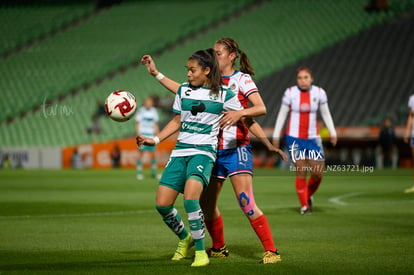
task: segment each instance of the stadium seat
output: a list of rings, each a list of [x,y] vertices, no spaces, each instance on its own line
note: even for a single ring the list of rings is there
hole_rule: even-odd
[[[103,101],[111,91],[119,89],[131,90],[140,102],[148,95],[157,94],[163,97],[173,97],[151,77],[141,65],[123,72],[119,72],[112,77],[106,77],[108,73],[116,70],[137,60],[144,54],[167,49],[168,44],[177,42],[184,37],[203,28],[227,15],[253,2],[246,0],[222,12],[215,12],[222,7],[222,1],[212,1],[208,4],[195,2],[141,1],[127,1],[120,5],[104,11],[78,26],[8,58],[0,64],[0,71],[5,72],[4,76],[0,76],[0,88],[6,98],[19,98],[11,110],[8,102],[2,100],[0,106],[3,110],[0,115],[0,121],[22,110],[30,110],[62,95],[68,95],[63,101],[59,101],[58,106],[72,106],[76,113],[69,116],[56,116],[53,120],[44,118],[41,114],[41,109],[6,126],[4,122],[0,127],[12,132],[9,136],[18,136],[28,125],[41,130],[33,133],[46,138],[35,138],[25,137],[20,140],[13,141],[5,135],[0,141],[0,146],[11,146],[23,143],[34,146],[43,145],[61,145],[78,144],[89,140],[84,131],[89,124],[94,111],[97,97]],[[232,36],[239,42],[242,50],[246,51],[256,72],[255,79],[259,81],[267,76],[290,66],[296,62],[363,31],[392,17],[392,13],[367,16],[362,9],[363,1],[314,1],[311,6],[307,0],[297,1],[263,1],[255,8],[239,14],[231,20],[215,28],[205,32],[200,36],[165,52],[161,57],[157,57],[157,64],[160,70],[173,79],[183,83],[186,79],[184,65],[189,54],[195,50],[213,46],[213,42],[222,36]],[[107,119],[102,121],[104,131],[98,140],[105,140],[122,137],[133,134],[133,125],[115,123]],[[268,86],[264,89],[267,94],[263,94],[266,102],[272,102],[276,96],[279,100],[281,87]],[[197,20],[199,15],[189,16],[194,9],[203,10],[204,20]],[[278,85],[292,82],[292,76],[284,76],[284,82],[279,79],[273,80]],[[98,84],[91,84],[87,90],[81,89],[86,83],[94,83],[99,77],[104,80]],[[62,134],[53,135],[63,127],[70,129]],[[73,89],[80,89],[73,97],[68,96]],[[151,26],[155,24],[152,20],[158,20],[156,31]],[[325,60],[319,60],[323,64],[330,65]],[[338,98],[332,98],[332,102],[338,102]],[[304,29],[303,17],[307,19]],[[15,125],[24,125],[23,129]],[[153,14],[159,15],[153,19]]]

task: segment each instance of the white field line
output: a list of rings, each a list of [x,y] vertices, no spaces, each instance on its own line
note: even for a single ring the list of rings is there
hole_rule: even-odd
[[[353,197],[356,197],[366,193],[360,192],[355,192],[353,193],[349,193],[338,196],[332,197],[328,201],[334,204],[343,206],[350,205],[365,205],[386,204],[407,204],[414,203],[414,199],[400,200],[379,200],[371,202],[361,202],[349,203],[343,200]]]
[[[0,216],[0,221],[9,220],[39,219],[69,218],[97,217],[112,216],[120,216],[135,215],[152,213],[156,213],[156,210],[131,210],[127,211],[101,212],[82,213],[74,214],[57,214],[35,215],[26,215],[4,216]],[[353,205],[383,204],[403,204],[414,203],[414,200],[379,200],[374,202],[362,203],[348,203],[343,200],[346,199],[359,196],[366,193],[360,192],[354,192],[332,197],[328,201],[334,204],[344,206],[352,204]],[[274,206],[265,208],[274,209],[284,208],[287,206]],[[234,209],[232,208],[221,208],[223,210]]]
[[[341,205],[347,205],[349,204],[341,200],[346,199],[348,198],[358,196],[365,193],[358,192],[354,192],[356,193],[349,193],[338,196],[333,197],[329,199],[330,202],[334,204]]]

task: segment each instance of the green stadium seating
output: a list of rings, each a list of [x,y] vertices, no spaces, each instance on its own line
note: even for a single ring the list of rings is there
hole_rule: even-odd
[[[77,1],[73,3],[66,2],[64,5],[60,3],[38,4],[16,4],[0,5],[0,33],[2,34],[0,38],[0,56],[9,51],[30,41],[36,39],[62,27],[62,26],[91,12],[93,9],[92,1],[85,1],[81,2]]]
[[[10,58],[10,64],[0,66],[0,71],[4,71],[15,80],[0,81],[0,89],[7,91],[10,98],[14,88],[22,102],[17,103],[20,109],[43,104],[45,100],[52,99],[103,76],[107,73],[140,58],[143,54],[156,52],[175,42],[189,34],[217,21],[224,15],[252,2],[246,1],[220,13],[221,1],[208,1],[209,5],[203,5],[189,1],[175,2],[160,1],[152,2],[139,2],[128,2],[103,12],[89,21],[33,48]],[[260,79],[293,63],[300,59],[334,44],[394,16],[394,12],[367,16],[362,8],[366,1],[316,1],[296,0],[294,1],[265,1],[256,8],[250,10],[188,42],[172,49],[156,59],[158,68],[171,78],[181,82],[186,81],[184,64],[189,54],[196,50],[213,46],[213,42],[221,37],[234,37],[249,57],[256,72],[256,79]],[[99,84],[93,84],[86,90],[82,90],[60,102],[54,103],[48,108],[70,109],[74,112],[69,115],[59,113],[46,117],[42,108],[36,112],[10,124],[2,124],[0,134],[0,146],[37,145],[63,145],[84,143],[91,141],[91,137],[85,134],[85,130],[90,124],[96,100],[104,100],[111,91],[122,89],[131,91],[140,103],[149,94],[157,94],[163,97],[172,96],[151,77],[141,65],[104,80]],[[117,123],[106,118],[102,119],[103,133],[95,140],[102,141],[134,134],[133,121]],[[191,8],[204,11],[202,20],[188,10]],[[30,137],[17,137],[30,124]],[[153,14],[157,14],[156,22],[164,22],[155,28],[148,27],[153,25]],[[6,70],[16,65],[21,71]],[[23,75],[27,81],[19,82]],[[20,128],[16,125],[26,125]],[[10,107],[0,106],[5,109]]]
[[[18,54],[11,56],[0,63],[0,72],[10,72],[1,76],[0,88],[6,95],[20,96],[20,101],[14,108],[13,112],[8,111],[3,107],[8,103],[1,101],[0,108],[5,111],[0,112],[0,121],[12,116],[17,112],[23,112],[41,104],[45,98],[54,99],[95,80],[139,58],[139,53],[145,51],[159,50],[195,31],[208,26],[233,10],[221,11],[222,2],[217,0],[204,2],[190,1],[175,2],[167,1],[126,1],[121,5],[105,10],[79,25],[31,47]],[[22,82],[24,86],[19,88],[13,83]],[[245,4],[253,1],[243,0]],[[194,26],[189,29],[185,26]],[[3,82],[3,77],[8,79]]]

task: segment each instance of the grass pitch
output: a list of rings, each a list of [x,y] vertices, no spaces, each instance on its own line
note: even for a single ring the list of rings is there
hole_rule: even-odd
[[[314,201],[314,213],[308,216],[300,216],[298,202],[294,189],[294,175],[291,171],[271,170],[257,170],[254,179],[254,189],[256,202],[268,218],[276,244],[282,255],[282,263],[270,265],[257,264],[263,253],[261,244],[236,202],[230,183],[226,182],[219,203],[225,223],[225,234],[230,256],[225,259],[211,259],[210,266],[199,268],[190,268],[191,259],[175,262],[170,260],[178,240],[163,223],[154,206],[157,181],[150,179],[137,181],[133,170],[33,171],[0,171],[0,274],[352,274],[414,274],[414,193],[404,194],[403,190],[414,185],[412,170],[389,170],[364,173],[360,171],[331,172],[326,174]],[[175,204],[185,219],[181,195]],[[211,243],[208,236],[205,241],[208,247]]]

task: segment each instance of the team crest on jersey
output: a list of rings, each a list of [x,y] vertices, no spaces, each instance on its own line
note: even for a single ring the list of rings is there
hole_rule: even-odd
[[[236,84],[234,82],[233,84],[231,84],[230,88],[233,92],[236,88]]]
[[[317,98],[315,96],[313,99],[313,102],[317,102]]]
[[[210,100],[218,100],[218,95],[216,94],[210,94],[209,97]]]
[[[310,105],[307,103],[304,103],[300,104],[300,111],[303,112],[309,112],[310,110]]]

